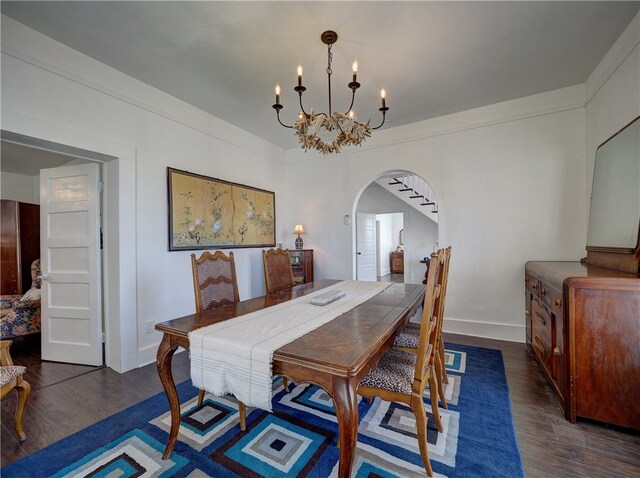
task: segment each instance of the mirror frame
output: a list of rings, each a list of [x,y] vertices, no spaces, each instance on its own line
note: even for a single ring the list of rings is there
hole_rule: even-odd
[[[622,247],[592,246],[586,245],[587,254],[586,263],[633,273],[640,273],[640,220],[638,226],[638,238],[635,247]],[[636,122],[640,120],[640,116],[637,116],[599,145],[596,151],[596,159],[597,157],[597,151],[603,146],[615,138],[627,128]],[[595,181],[595,159],[594,162],[594,176],[592,180],[591,198],[593,195],[593,185]]]

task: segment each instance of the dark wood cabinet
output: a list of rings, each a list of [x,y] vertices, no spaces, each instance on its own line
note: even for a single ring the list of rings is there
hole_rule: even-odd
[[[640,321],[640,279],[638,275],[577,262],[527,262],[525,269],[525,312],[528,349],[540,364],[568,420],[574,422],[578,416],[631,428],[640,429]]]
[[[1,200],[0,205],[1,223],[1,239],[0,254],[2,266],[1,270],[0,293],[4,295],[19,294],[25,293],[31,287],[31,274],[30,270],[32,262],[40,257],[40,224],[39,205],[26,203],[10,200]]]
[[[313,253],[313,250],[309,249],[304,249],[300,250],[289,250],[294,281],[295,284],[299,284],[313,282],[314,278]]]
[[[403,252],[390,252],[390,265],[391,273],[404,273],[404,256]]]

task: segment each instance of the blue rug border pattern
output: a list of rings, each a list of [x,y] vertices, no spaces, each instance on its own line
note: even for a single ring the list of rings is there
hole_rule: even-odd
[[[449,404],[449,409],[461,413],[458,435],[458,450],[455,469],[431,459],[434,472],[449,477],[498,477],[510,478],[525,477],[512,418],[511,407],[502,354],[499,350],[454,344],[446,344],[447,349],[466,352],[466,371],[460,374],[461,380],[460,400],[457,405]],[[167,433],[149,422],[168,411],[168,403],[163,391],[132,406],[1,469],[0,474],[6,478],[42,478],[54,476],[75,463],[97,455],[99,450],[135,432],[148,435],[148,440],[166,444]],[[200,452],[179,441],[175,445],[173,456],[180,465],[173,468],[168,476],[180,478],[205,471],[209,476],[232,477],[236,475],[209,457],[238,432],[234,429],[229,430]],[[306,417],[310,427],[319,427],[328,432],[323,448],[324,452],[310,477],[328,476],[337,459],[337,424],[315,416],[305,417],[305,413],[282,405],[276,406],[277,398],[286,392],[282,391],[274,397],[274,411],[300,419]],[[197,396],[197,391],[188,380],[177,385],[180,404]],[[256,420],[263,420],[266,412],[254,409],[247,418],[248,426]],[[371,406],[362,399],[359,406],[360,420]],[[375,446],[377,441],[360,433],[357,440]],[[419,455],[410,458],[415,464],[422,466]],[[459,375],[450,370],[449,375]],[[430,411],[428,403],[425,408]]]

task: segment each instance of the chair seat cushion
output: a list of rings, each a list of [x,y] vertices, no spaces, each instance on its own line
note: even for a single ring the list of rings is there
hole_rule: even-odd
[[[394,341],[393,347],[401,347],[405,348],[418,349],[419,333],[420,328],[418,324],[408,324],[403,330],[399,332]]]
[[[360,386],[385,390],[398,393],[405,395],[411,395],[416,363],[416,355],[396,348],[390,348],[382,357],[379,362],[377,367],[363,378],[360,382]]]
[[[23,366],[2,366],[0,369],[0,385],[4,386],[6,384],[10,382],[19,376],[23,375],[26,372],[26,368]]]

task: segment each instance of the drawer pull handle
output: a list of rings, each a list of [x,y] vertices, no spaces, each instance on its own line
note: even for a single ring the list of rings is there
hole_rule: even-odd
[[[525,311],[525,315],[527,316],[531,316],[531,314],[530,310],[526,309]]]
[[[538,288],[538,284],[534,283],[532,286],[532,289],[537,290]]]
[[[561,352],[559,347],[555,347],[553,350],[553,354],[557,356],[562,356],[562,352]]]
[[[545,296],[547,292],[547,291],[543,286],[540,291],[541,296]]]
[[[558,308],[562,307],[562,303],[561,299],[556,299],[555,304]]]

